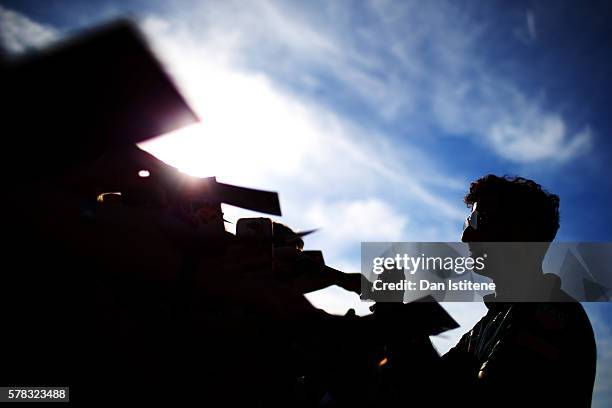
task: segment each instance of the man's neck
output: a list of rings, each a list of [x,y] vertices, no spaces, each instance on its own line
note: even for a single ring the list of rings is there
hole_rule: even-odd
[[[523,269],[518,275],[499,277],[493,280],[495,284],[495,297],[498,301],[503,299],[516,300],[528,300],[537,299],[541,294],[544,276],[541,266],[537,268]]]

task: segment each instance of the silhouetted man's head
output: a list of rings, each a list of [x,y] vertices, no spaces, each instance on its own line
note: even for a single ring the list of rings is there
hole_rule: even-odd
[[[472,208],[472,212],[466,220],[461,240],[465,242],[551,242],[554,238],[559,227],[559,197],[546,191],[536,182],[521,177],[497,176],[489,174],[471,183],[469,191],[463,201]]]

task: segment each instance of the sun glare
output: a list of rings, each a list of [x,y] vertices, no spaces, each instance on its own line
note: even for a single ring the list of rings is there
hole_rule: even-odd
[[[276,175],[291,176],[298,172],[305,154],[315,149],[321,134],[313,119],[302,106],[277,89],[264,76],[241,72],[229,66],[199,58],[182,58],[177,66],[176,79],[182,91],[193,108],[201,119],[201,123],[189,126],[140,144],[141,147],[169,164],[188,174],[200,177],[216,176],[221,181],[244,185],[256,186]]]

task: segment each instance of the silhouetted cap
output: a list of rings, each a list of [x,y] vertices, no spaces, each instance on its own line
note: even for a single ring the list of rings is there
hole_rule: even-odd
[[[2,137],[3,151],[22,169],[45,173],[95,158],[108,146],[139,142],[168,132],[197,121],[197,117],[179,93],[149,49],[140,34],[130,23],[121,21],[86,34],[81,37],[7,65],[2,69],[0,83],[2,106]]]

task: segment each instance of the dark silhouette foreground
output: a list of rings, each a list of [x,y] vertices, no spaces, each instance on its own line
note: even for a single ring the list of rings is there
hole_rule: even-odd
[[[359,294],[360,274],[345,274],[326,266],[321,253],[303,251],[303,235],[266,218],[241,220],[236,235],[225,232],[221,202],[280,216],[277,194],[188,177],[137,148],[134,144],[197,120],[131,25],[122,23],[26,60],[0,66],[0,80],[6,160],[2,161],[3,267],[0,276],[0,312],[5,323],[1,344],[4,351],[0,372],[0,384],[28,386],[71,386],[71,400],[79,405],[131,403],[198,403],[208,406],[435,406],[449,400],[492,403],[571,401],[584,406],[590,398],[594,368],[594,346],[591,328],[579,304],[571,302],[555,305],[494,303],[488,315],[442,360],[428,338],[458,326],[436,302],[379,303],[371,316],[333,316],[313,307],[302,294],[335,284]],[[464,240],[551,240],[554,235],[538,236],[540,215],[536,213],[524,238],[503,227],[493,234],[506,213],[491,200],[503,190],[488,193],[474,192],[468,203],[478,202],[479,222],[476,230],[465,229]],[[518,273],[525,284],[535,277]],[[521,204],[533,210],[534,204],[525,199]]]
[[[335,284],[359,293],[360,275],[342,273],[326,266],[320,253],[303,251],[302,235],[266,218],[243,220],[236,235],[225,232],[221,202],[280,216],[278,195],[186,176],[137,148],[134,144],[197,120],[130,24],[119,23],[27,59],[0,66],[3,135],[7,157],[0,165],[5,179],[2,194],[3,228],[3,266],[0,276],[0,313],[7,324],[1,341],[4,352],[0,372],[0,384],[27,386],[71,386],[71,401],[80,405],[128,402],[184,403],[189,400],[208,406],[393,406],[406,382],[427,385],[429,362],[438,358],[427,337],[456,327],[456,323],[435,303],[387,306],[366,317],[330,315],[313,307],[302,294]],[[388,322],[410,322],[398,328]]]

